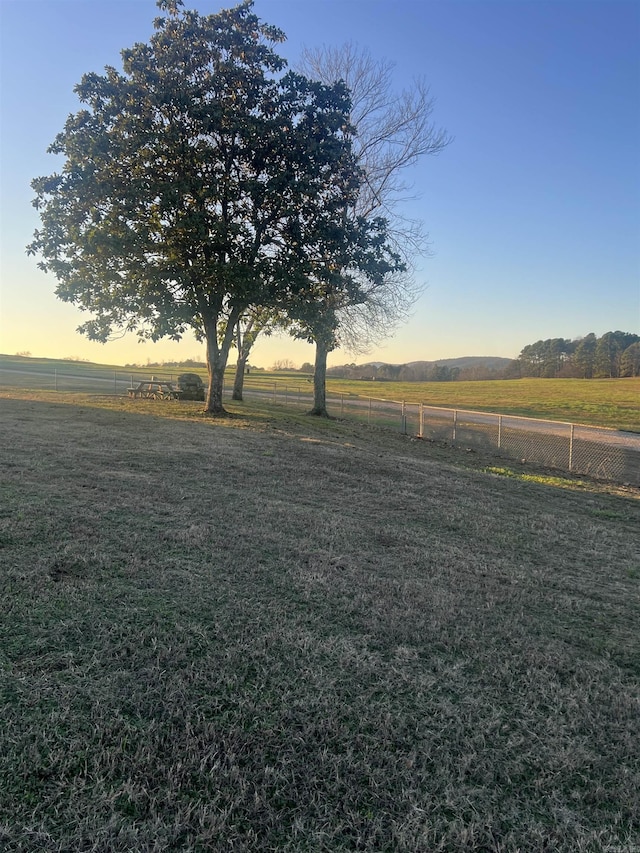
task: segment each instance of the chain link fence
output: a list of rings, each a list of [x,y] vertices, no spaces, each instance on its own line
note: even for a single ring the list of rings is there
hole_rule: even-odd
[[[523,462],[533,462],[553,468],[634,485],[640,485],[640,436],[601,428],[498,414],[458,410],[437,409],[421,406],[419,410],[419,426],[417,434],[423,437],[471,448]]]
[[[640,487],[640,435],[608,429],[508,415],[429,406],[344,393],[327,393],[327,405],[331,413],[339,417],[355,419],[372,427],[388,428],[425,439],[478,450],[497,457],[535,463],[565,471]],[[16,366],[0,368],[0,385],[48,390],[126,395],[129,388],[143,380],[150,381],[153,369],[112,370],[72,362],[67,369],[42,365],[25,370]],[[313,397],[311,382],[274,381],[259,374],[246,377],[244,395],[302,411],[310,409]],[[172,382],[182,370],[153,373],[156,380]],[[231,386],[227,383],[226,394],[231,396]]]
[[[370,425],[395,429],[405,434],[475,450],[502,458],[540,464],[547,467],[640,487],[640,435],[604,428],[494,413],[435,407],[420,404],[361,397],[350,394],[330,394],[327,398],[328,409],[338,416],[357,419]],[[276,399],[285,404],[285,396],[281,390]],[[287,394],[289,401],[294,397],[290,387]],[[305,400],[308,408],[311,398],[310,393]]]

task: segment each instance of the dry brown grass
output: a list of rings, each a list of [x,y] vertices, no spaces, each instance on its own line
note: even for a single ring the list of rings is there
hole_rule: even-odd
[[[3,439],[0,517],[0,670],[3,722],[0,734],[0,848],[4,851],[440,851],[595,851],[640,846],[640,711],[638,491],[616,493],[584,480],[524,481],[478,457],[342,423],[318,423],[249,406],[244,417],[213,423],[200,416],[197,405],[43,397],[39,400],[0,398]]]

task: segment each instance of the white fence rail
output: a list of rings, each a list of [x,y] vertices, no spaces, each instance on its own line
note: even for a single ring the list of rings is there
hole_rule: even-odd
[[[446,442],[502,457],[541,464],[553,468],[640,487],[640,435],[608,429],[501,414],[431,406],[342,393],[327,396],[328,407],[335,416],[356,419],[372,426],[385,427],[429,440]],[[0,386],[7,386],[108,394],[125,394],[131,385],[151,378],[151,368],[116,371],[70,364],[68,370],[40,368],[27,370],[0,367]],[[266,380],[256,374],[246,378],[245,396],[262,398],[274,403],[303,410],[311,407],[312,391],[310,383]],[[154,373],[157,380],[172,381],[182,371]],[[230,396],[231,388],[227,386],[226,393]]]

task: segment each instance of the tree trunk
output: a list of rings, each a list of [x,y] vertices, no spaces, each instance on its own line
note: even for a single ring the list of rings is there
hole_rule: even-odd
[[[229,335],[226,335],[222,345],[218,346],[216,322],[205,322],[206,345],[206,354],[208,373],[208,386],[205,403],[205,412],[213,415],[220,416],[228,414],[223,405],[223,393],[224,375],[230,347]]]
[[[232,397],[233,401],[243,401],[243,388],[244,378],[247,361],[247,357],[239,356],[237,360]]]
[[[227,413],[223,404],[223,395],[224,369],[219,358],[211,360],[208,357],[207,361],[209,381],[205,402],[205,412],[215,415],[226,415]]]
[[[327,359],[329,348],[320,338],[316,343],[316,352],[314,374],[314,403],[313,408],[307,413],[311,415],[328,418],[330,417],[326,407],[326,377]]]

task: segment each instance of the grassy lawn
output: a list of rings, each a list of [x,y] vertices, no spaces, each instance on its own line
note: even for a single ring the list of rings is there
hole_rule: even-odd
[[[599,851],[640,846],[640,549],[640,492],[495,465],[495,461],[343,422],[319,423],[265,406],[244,405],[243,414],[220,423],[203,417],[198,404],[3,392],[0,497],[0,696],[0,848],[4,851],[407,851]]]

